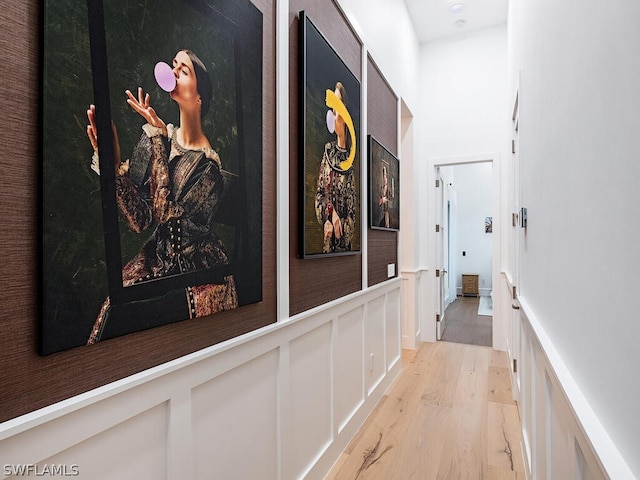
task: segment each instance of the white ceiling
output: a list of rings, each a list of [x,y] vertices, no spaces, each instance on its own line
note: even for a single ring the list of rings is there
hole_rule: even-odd
[[[508,0],[404,0],[418,36],[420,43],[427,42],[450,36],[463,34],[488,27],[506,23],[507,19]],[[455,14],[451,14],[450,7],[455,4],[463,4],[462,12]],[[459,20],[464,20],[464,24],[460,27],[455,23]]]

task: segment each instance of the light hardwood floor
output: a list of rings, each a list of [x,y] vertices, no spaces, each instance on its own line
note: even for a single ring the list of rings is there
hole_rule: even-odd
[[[423,343],[417,351],[403,351],[403,371],[350,443],[326,478],[336,480],[360,480],[364,479],[405,480],[524,479],[519,414],[515,403],[512,398],[506,354],[485,347],[443,342]]]

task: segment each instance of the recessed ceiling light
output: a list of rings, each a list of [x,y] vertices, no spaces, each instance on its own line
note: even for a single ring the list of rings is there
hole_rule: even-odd
[[[449,8],[451,14],[458,14],[462,12],[464,8],[464,4],[462,3],[456,3],[452,5],[451,4],[450,9]]]
[[[458,19],[454,24],[456,27],[460,29],[464,27],[466,23],[466,21],[462,19]]]

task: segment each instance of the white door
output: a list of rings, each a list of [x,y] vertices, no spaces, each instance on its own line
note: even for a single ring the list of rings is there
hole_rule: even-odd
[[[511,312],[510,316],[511,326],[507,339],[507,349],[512,364],[511,368],[514,400],[520,401],[520,375],[517,365],[520,355],[521,320],[519,308],[515,294],[520,291],[520,261],[521,237],[523,233],[519,208],[521,204],[519,182],[519,92],[516,92],[512,118],[512,150],[513,172],[513,207],[511,245],[512,259],[511,257],[513,289],[511,293]]]
[[[445,189],[439,166],[436,168],[436,212],[437,222],[435,227],[436,231],[436,270],[435,274],[436,296],[436,336],[437,340],[441,340],[443,330],[445,323],[445,306],[446,278],[447,275],[445,254],[447,242],[447,226],[444,221],[447,217],[444,195]]]

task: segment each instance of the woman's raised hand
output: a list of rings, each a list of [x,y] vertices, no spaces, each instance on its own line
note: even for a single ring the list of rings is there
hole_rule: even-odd
[[[91,167],[96,173],[100,174],[98,158],[98,143],[95,110],[95,105],[92,104],[87,111],[87,116],[89,123],[87,126],[87,135],[94,151]],[[115,124],[112,123],[113,144],[114,152],[114,166],[117,173],[121,167],[121,155],[119,141]]]
[[[97,136],[97,130],[95,120],[95,105],[91,105],[87,111],[87,116],[89,123],[87,126],[87,135],[95,153],[97,153],[98,149]]]
[[[139,114],[153,127],[161,128],[164,136],[167,136],[167,127],[163,120],[159,118],[153,107],[150,106],[150,97],[148,93],[144,94],[143,89],[138,86],[138,98],[135,97],[130,90],[126,90],[125,92],[127,96],[127,102],[131,107],[135,111]]]

